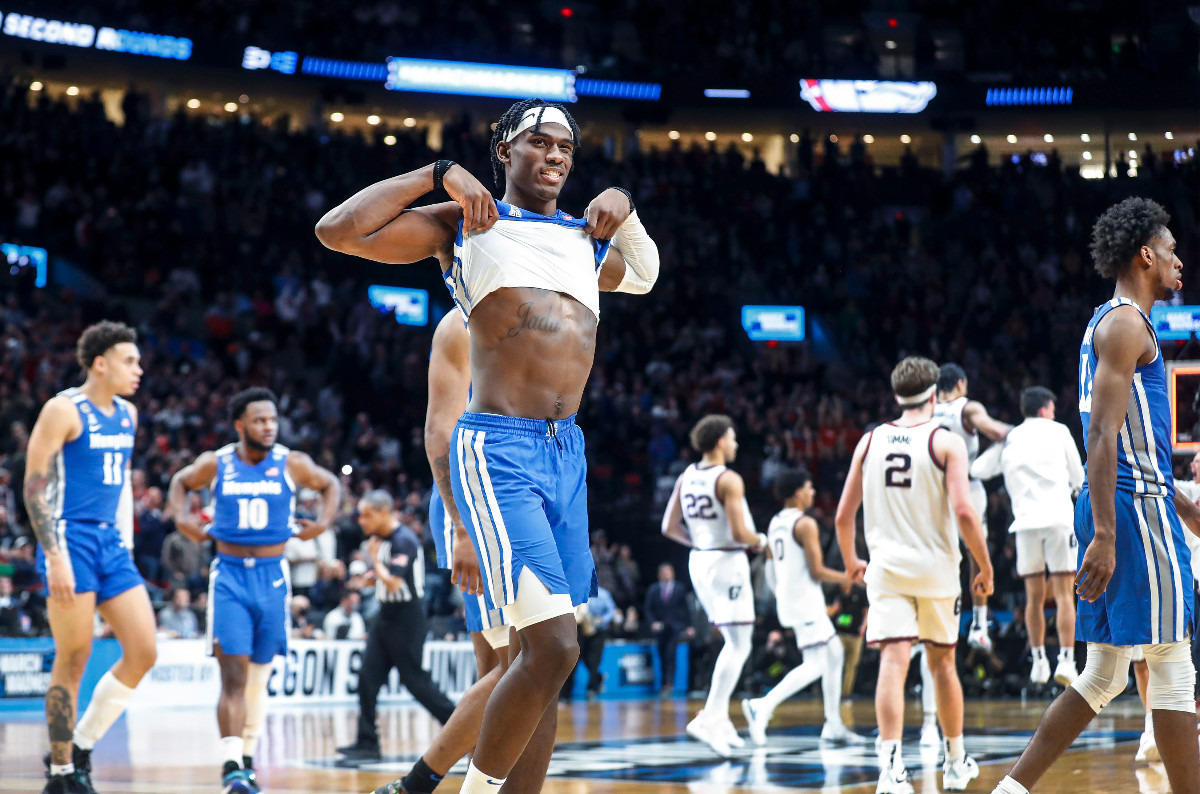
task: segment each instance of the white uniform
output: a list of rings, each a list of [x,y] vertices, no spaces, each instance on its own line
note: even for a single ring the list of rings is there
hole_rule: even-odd
[[[969,398],[961,397],[951,401],[935,404],[934,420],[964,440],[967,446],[968,458],[968,465],[973,464],[979,454],[980,444],[978,431],[966,432],[963,420],[963,414]],[[987,494],[982,482],[973,476],[969,482],[969,491],[971,503],[979,517],[986,537],[987,534]]]
[[[835,636],[835,630],[826,611],[824,594],[819,584],[812,578],[804,548],[795,538],[794,526],[805,513],[797,508],[785,508],[772,519],[767,533],[775,582],[777,612],[780,624],[793,629],[797,645],[801,650],[827,642]]]
[[[868,435],[862,465],[865,535],[871,555],[865,578],[871,610],[866,639],[870,644],[898,638],[925,641],[951,646],[957,642],[961,594],[959,575],[961,556],[956,522],[949,507],[943,464],[933,456],[933,437],[942,427],[936,420],[909,427],[889,423],[878,427]]]
[[[1023,577],[1043,575],[1047,570],[1052,574],[1074,573],[1077,569],[1078,546],[1074,530],[1074,509],[1071,492],[1080,490],[1084,481],[1084,472],[1077,445],[1066,426],[1049,419],[1032,417],[1011,430],[1005,443],[993,445],[971,465],[971,476],[984,480],[1002,474],[1012,504],[1013,522],[1008,531],[1016,535],[1017,573]]]
[[[694,589],[711,622],[716,625],[754,623],[755,615],[749,565],[743,545],[734,540],[724,506],[717,497],[716,485],[719,478],[727,469],[724,465],[704,467],[692,463],[681,476],[679,497],[684,517],[693,545],[689,558],[689,571]],[[744,498],[741,505],[747,526],[753,531],[755,526]]]

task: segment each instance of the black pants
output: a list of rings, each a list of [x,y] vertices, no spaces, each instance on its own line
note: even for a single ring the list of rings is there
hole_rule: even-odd
[[[382,603],[378,618],[368,637],[360,674],[358,691],[360,712],[357,741],[361,745],[378,745],[378,733],[376,723],[376,704],[380,688],[385,684],[392,668],[397,668],[401,682],[418,702],[443,724],[447,722],[455,706],[437,687],[426,670],[422,666],[422,654],[427,628],[421,601],[416,600],[404,603]]]
[[[655,637],[658,648],[663,676],[662,685],[663,689],[673,689],[676,657],[676,647],[683,629],[672,624],[664,624],[663,628]]]
[[[587,689],[589,694],[599,694],[603,683],[599,671],[599,667],[603,657],[603,652],[609,636],[609,630],[598,630],[590,636],[579,632],[578,639],[580,650],[579,658],[575,667],[564,683],[561,693],[563,697],[570,699],[572,695],[576,676],[581,674],[581,667],[586,667],[589,674]]]

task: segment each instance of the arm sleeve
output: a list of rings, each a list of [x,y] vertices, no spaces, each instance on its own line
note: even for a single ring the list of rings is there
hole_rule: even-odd
[[[975,479],[986,480],[996,477],[1002,473],[1002,454],[1004,447],[1003,443],[994,443],[970,465],[970,476]]]
[[[132,556],[134,548],[134,509],[131,484],[128,476],[129,472],[125,471],[126,477],[120,493],[116,514],[116,525],[127,550]]]
[[[645,294],[651,290],[659,276],[660,260],[658,248],[634,211],[625,221],[613,237],[612,244],[624,257],[626,265],[626,272],[622,281],[615,291],[633,294]]]

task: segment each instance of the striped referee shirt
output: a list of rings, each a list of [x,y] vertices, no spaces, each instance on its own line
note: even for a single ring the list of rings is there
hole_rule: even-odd
[[[422,546],[414,532],[404,525],[398,525],[390,536],[383,540],[379,548],[379,558],[391,576],[401,580],[401,585],[396,591],[390,591],[381,580],[376,583],[376,597],[380,604],[403,603],[422,598],[424,593],[425,570]]]

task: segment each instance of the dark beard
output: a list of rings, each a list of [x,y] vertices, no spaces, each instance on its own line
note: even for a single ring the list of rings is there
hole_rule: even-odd
[[[263,444],[253,439],[247,435],[244,439],[244,442],[247,447],[258,452],[270,452],[273,448],[275,444]]]

